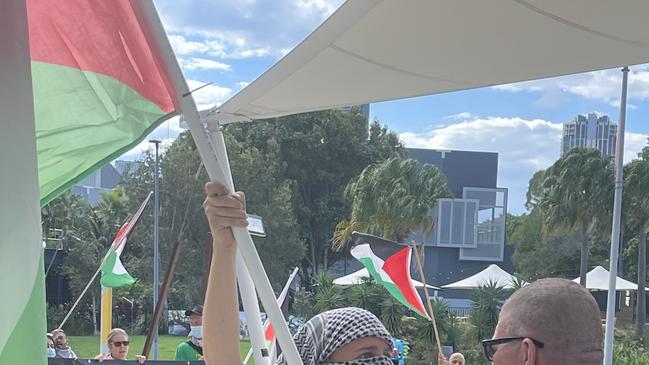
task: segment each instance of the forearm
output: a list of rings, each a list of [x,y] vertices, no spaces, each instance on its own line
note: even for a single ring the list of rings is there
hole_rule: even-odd
[[[203,316],[204,340],[203,348],[206,364],[211,365],[241,365],[239,346],[239,309],[236,279],[236,245],[224,245],[216,235],[213,242],[213,253],[205,301],[205,308]]]

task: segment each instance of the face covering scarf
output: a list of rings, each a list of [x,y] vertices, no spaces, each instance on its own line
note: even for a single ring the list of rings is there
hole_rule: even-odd
[[[304,365],[392,365],[391,359],[386,356],[382,356],[335,363],[326,361],[337,349],[357,339],[367,337],[377,337],[384,340],[391,346],[391,336],[377,317],[364,309],[356,308],[341,308],[322,313],[314,317],[303,326],[294,337],[297,348]],[[281,355],[275,364],[282,365],[289,365]]]

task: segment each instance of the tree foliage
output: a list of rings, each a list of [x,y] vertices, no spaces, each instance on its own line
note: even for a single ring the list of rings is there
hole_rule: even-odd
[[[296,217],[300,230],[300,235],[307,247],[305,265],[306,273],[314,273],[328,266],[330,251],[329,241],[336,224],[349,214],[349,202],[343,198],[343,191],[348,182],[370,164],[397,155],[403,155],[403,148],[396,135],[375,121],[368,127],[366,119],[356,109],[349,115],[336,110],[300,114],[247,124],[229,125],[226,130],[237,141],[243,145],[257,148],[263,155],[275,150],[284,168],[284,177],[291,181],[293,211]]]
[[[612,210],[613,184],[613,172],[609,161],[603,158],[598,150],[585,148],[576,148],[569,151],[544,172],[541,197],[537,203],[543,214],[547,232],[558,228],[578,229],[582,236],[580,251],[580,271],[581,283],[585,286],[585,279],[588,268],[588,257],[589,243],[595,238],[597,233],[605,233],[609,223]]]
[[[412,159],[394,157],[376,164],[369,166],[355,179],[348,184],[345,191],[345,196],[352,202],[351,218],[342,221],[337,225],[332,244],[339,250],[345,247],[353,231],[358,231],[372,233],[398,242],[402,242],[415,231],[422,230],[429,233],[433,225],[433,219],[428,213],[431,208],[436,205],[437,199],[448,195],[446,188],[446,179],[434,165],[422,164]]]

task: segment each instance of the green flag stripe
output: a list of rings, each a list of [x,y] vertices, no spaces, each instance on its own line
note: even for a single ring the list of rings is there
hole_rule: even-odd
[[[133,284],[136,281],[127,272],[119,273],[115,273],[115,268],[118,258],[117,252],[112,252],[109,257],[101,268],[102,272],[102,276],[100,280],[101,285],[108,287],[119,287]]]
[[[163,113],[158,105],[148,100],[126,85],[113,78],[100,74],[64,66],[32,61],[32,70],[39,170],[39,181],[41,196],[41,205],[45,205],[75,183],[81,180],[98,168],[134,147],[161,123],[176,113]]]
[[[375,263],[373,259],[368,257],[358,258],[358,259],[367,269],[370,274],[379,284],[383,285],[392,296],[401,303],[405,305],[409,308],[417,313],[426,317],[426,315],[422,313],[408,302],[399,288],[392,282],[383,280],[381,275],[377,269],[374,264]],[[383,276],[387,276],[385,273]]]
[[[43,364],[47,363],[46,352],[46,340],[45,336],[46,330],[46,315],[44,307],[45,299],[45,287],[43,269],[43,256],[41,253],[39,271],[34,282],[31,290],[31,294],[17,323],[10,335],[4,347],[0,353],[0,364],[23,365]],[[3,300],[7,301],[11,299],[9,293],[4,293],[9,295]],[[42,337],[34,337],[36,334],[42,334]]]

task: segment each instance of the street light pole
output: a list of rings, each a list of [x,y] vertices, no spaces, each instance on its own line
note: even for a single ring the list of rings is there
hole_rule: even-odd
[[[159,187],[159,146],[162,140],[157,140],[153,139],[148,142],[155,144],[155,167],[154,180],[155,178],[154,187],[154,248],[153,267],[154,271],[153,278],[153,307],[156,307],[159,294],[159,287],[160,283],[159,274],[159,264],[160,260],[159,245],[159,214],[160,210]],[[158,331],[156,331],[154,335],[153,346],[153,360],[158,360]]]

